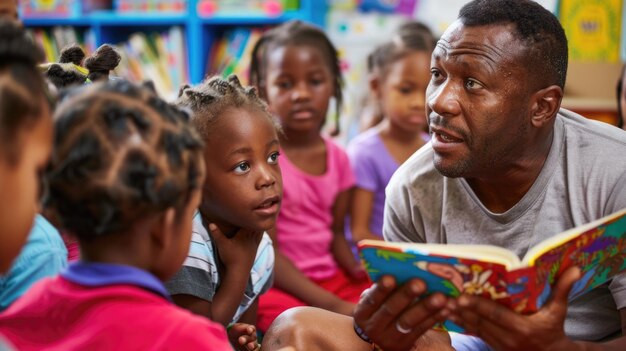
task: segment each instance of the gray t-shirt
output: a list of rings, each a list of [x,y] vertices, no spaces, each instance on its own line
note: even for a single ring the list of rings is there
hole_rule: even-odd
[[[556,118],[552,145],[547,159],[536,181],[525,195],[514,207],[503,213],[492,213],[483,205],[463,178],[446,178],[434,168],[432,147],[428,143],[402,165],[392,178],[388,187],[383,234],[387,241],[405,242],[497,245],[513,251],[521,258],[529,248],[547,238],[566,230],[592,221],[626,207],[626,132],[607,124],[587,119],[562,108]],[[575,339],[586,340],[599,340],[621,331],[619,309],[626,307],[626,273],[570,302],[565,326],[566,334]]]

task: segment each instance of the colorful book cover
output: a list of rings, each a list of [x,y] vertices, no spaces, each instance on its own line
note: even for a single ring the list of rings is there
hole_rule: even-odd
[[[562,0],[560,7],[560,19],[568,39],[570,59],[581,61],[618,62],[619,58],[622,0]]]
[[[428,287],[428,294],[439,292],[451,297],[456,297],[463,293],[489,298],[511,308],[517,312],[526,314],[536,311],[547,301],[556,277],[568,268],[575,265],[581,268],[582,276],[570,293],[570,300],[605,282],[626,269],[626,208],[613,214],[587,224],[556,235],[531,248],[522,261],[512,252],[496,246],[394,243],[368,240],[359,241],[360,256],[372,281],[377,281],[382,275],[393,275],[400,284],[414,278],[422,279]],[[436,328],[463,333],[462,328],[447,320]]]

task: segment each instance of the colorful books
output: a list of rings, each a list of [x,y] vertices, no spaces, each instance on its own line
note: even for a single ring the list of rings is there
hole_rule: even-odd
[[[216,41],[211,50],[207,64],[206,75],[210,76],[215,74],[219,74],[225,77],[231,74],[236,74],[244,85],[248,85],[247,81],[252,49],[261,36],[262,29],[241,27],[225,32],[220,40]]]
[[[626,269],[626,208],[613,214],[556,235],[531,248],[521,261],[513,252],[496,246],[393,243],[365,240],[358,243],[361,258],[372,281],[376,281],[383,275],[392,275],[401,283],[413,278],[421,278],[427,285],[429,294],[439,292],[452,297],[465,293],[490,298],[520,313],[532,313],[541,307],[548,299],[556,277],[571,266],[579,266],[583,274],[570,293],[570,300],[609,280],[614,276]],[[462,332],[462,328],[447,320],[437,328],[453,331]]]
[[[165,31],[147,33],[139,32],[131,34],[128,41],[117,45],[121,55],[122,59],[115,71],[116,75],[137,82],[148,80],[153,81],[158,93],[168,100],[175,98],[179,86],[189,81],[188,71],[186,61],[187,53],[184,41],[184,33],[182,27],[174,26]]]

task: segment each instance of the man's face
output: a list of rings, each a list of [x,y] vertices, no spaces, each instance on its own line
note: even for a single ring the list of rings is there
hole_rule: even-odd
[[[468,27],[457,21],[450,26],[440,39],[432,55],[431,68],[431,78],[426,95],[429,126],[433,134],[434,164],[438,171],[447,177],[482,177],[505,169],[516,161],[529,139],[531,124],[530,118],[531,94],[529,87],[530,74],[526,71],[525,45],[514,36],[514,26],[507,24]]]

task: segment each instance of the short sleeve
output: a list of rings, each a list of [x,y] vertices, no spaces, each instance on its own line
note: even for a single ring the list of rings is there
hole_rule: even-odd
[[[355,178],[355,185],[361,189],[374,192],[377,187],[377,181],[376,176],[377,174],[375,164],[371,157],[372,153],[366,148],[360,148],[355,146],[348,148],[348,154],[349,158]]]
[[[211,302],[216,292],[214,284],[208,283],[212,281],[211,275],[208,270],[184,265],[170,280],[164,284],[170,295],[190,295]]]
[[[206,231],[202,225],[199,217],[194,217],[193,230],[188,256],[180,270],[168,281],[164,284],[170,295],[184,294],[194,296],[207,301],[211,302],[217,290],[219,279],[215,257],[210,243]]]

